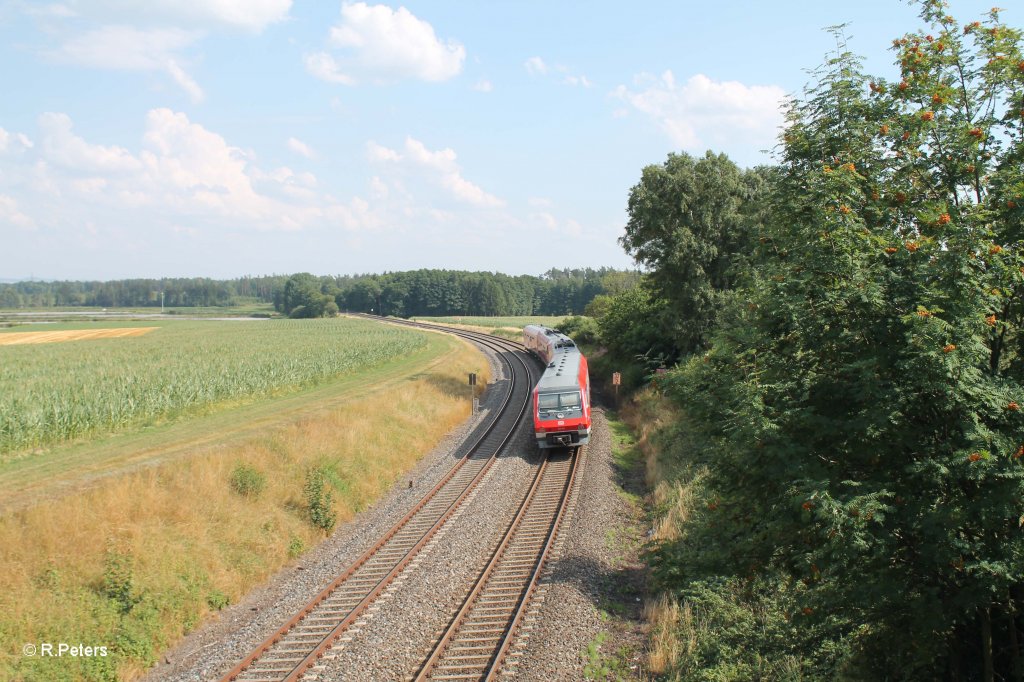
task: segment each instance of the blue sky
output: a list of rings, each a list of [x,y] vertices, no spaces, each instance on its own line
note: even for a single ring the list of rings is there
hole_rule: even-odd
[[[892,76],[890,40],[920,26],[915,7],[896,0],[841,3],[740,1],[619,3],[506,1],[473,3],[444,0],[395,4],[246,0],[68,0],[61,2],[0,1],[0,255],[0,278],[89,279],[289,273],[343,274],[429,267],[539,274],[553,267],[631,267],[616,241],[625,224],[627,195],[645,165],[662,162],[671,151],[723,151],[743,166],[770,162],[784,95],[798,94],[836,41],[822,28],[846,22],[850,49],[864,57],[870,72]],[[980,19],[991,3],[953,0],[949,11],[961,21]],[[1010,8],[1002,19],[1021,26],[1021,11]]]

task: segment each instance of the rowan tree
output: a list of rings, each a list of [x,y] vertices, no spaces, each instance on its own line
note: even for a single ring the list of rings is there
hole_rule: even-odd
[[[744,577],[778,572],[801,587],[791,621],[846,644],[846,652],[834,658],[835,674],[870,679],[1022,679],[1020,612],[1024,597],[1024,392],[1021,379],[1022,216],[1024,212],[1024,65],[1020,31],[1003,25],[996,9],[983,21],[959,24],[938,0],[919,3],[926,29],[896,39],[897,79],[870,78],[842,43],[805,93],[791,104],[780,152],[781,169],[750,286],[709,350],[674,373],[672,391],[718,447],[708,457],[716,500],[706,535],[707,567]]]

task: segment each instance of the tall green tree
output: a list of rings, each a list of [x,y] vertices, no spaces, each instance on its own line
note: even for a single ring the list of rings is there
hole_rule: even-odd
[[[631,189],[627,207],[629,218],[621,244],[636,261],[650,270],[648,284],[655,296],[669,302],[669,312],[676,318],[678,343],[686,352],[698,348],[705,342],[726,299],[726,293],[736,282],[736,266],[752,248],[752,240],[763,208],[766,170],[742,170],[724,155],[710,152],[698,159],[684,153],[671,153],[665,164],[644,167],[640,182]]]
[[[927,28],[895,40],[899,79],[870,78],[853,55],[843,50],[816,73],[816,82],[790,108],[781,154],[782,166],[769,223],[761,236],[759,260],[751,282],[707,354],[695,357],[675,374],[675,394],[714,444],[710,481],[717,493],[706,542],[708,571],[740,577],[778,572],[802,586],[793,622],[824,632],[849,648],[834,661],[834,674],[861,679],[1023,679],[1020,612],[1024,603],[1024,393],[1010,340],[1020,339],[1023,254],[1024,66],[1020,31],[1002,24],[996,9],[983,21],[960,25],[938,0],[919,3]]]

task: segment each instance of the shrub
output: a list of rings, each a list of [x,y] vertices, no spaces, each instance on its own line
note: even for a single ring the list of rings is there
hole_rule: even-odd
[[[322,467],[311,468],[307,473],[304,491],[308,509],[309,519],[314,526],[328,532],[332,530],[335,524],[337,516],[333,508],[333,495],[331,490],[326,487],[325,482],[326,476]]]
[[[104,561],[104,570],[101,589],[101,593],[115,604],[120,613],[126,614],[132,610],[139,601],[139,597],[134,595],[133,578],[134,561],[131,555],[111,547],[107,551]]]
[[[305,545],[301,538],[293,535],[290,538],[287,549],[288,557],[292,559],[298,558],[305,550]]]
[[[264,489],[266,484],[266,478],[264,473],[250,465],[242,463],[237,463],[233,469],[230,478],[230,486],[236,493],[244,497],[254,499],[258,497]]]

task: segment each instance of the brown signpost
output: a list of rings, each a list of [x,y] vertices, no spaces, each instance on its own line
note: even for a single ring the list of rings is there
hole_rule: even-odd
[[[617,409],[619,404],[618,395],[618,388],[621,383],[621,372],[614,372],[612,378],[612,383],[615,388],[615,399],[616,407]]]
[[[476,397],[477,373],[468,373],[468,381],[471,393],[471,413],[476,415],[477,409],[477,399]]]

